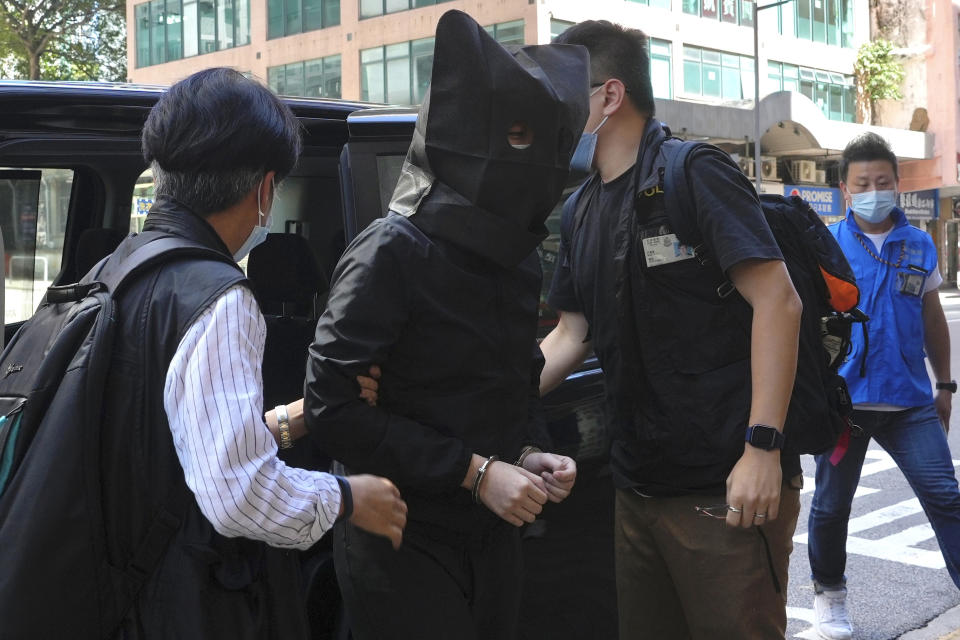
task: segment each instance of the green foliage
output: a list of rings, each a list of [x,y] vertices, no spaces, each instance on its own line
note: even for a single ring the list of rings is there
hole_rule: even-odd
[[[903,66],[898,62],[893,54],[894,44],[887,40],[878,39],[864,44],[859,48],[854,68],[858,84],[871,101],[881,99],[902,99],[901,86],[904,75]]]
[[[7,55],[0,57],[0,77],[57,80],[88,80],[121,81],[126,79],[126,49],[125,6],[121,0],[0,0],[0,50]]]

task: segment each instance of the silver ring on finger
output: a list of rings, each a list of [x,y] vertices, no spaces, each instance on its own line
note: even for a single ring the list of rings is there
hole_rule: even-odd
[[[736,513],[738,514],[742,512],[742,509],[731,506],[728,506],[728,510],[731,512]]]
[[[755,513],[754,518],[758,519],[762,519],[767,517],[767,515],[765,514],[759,513]]]

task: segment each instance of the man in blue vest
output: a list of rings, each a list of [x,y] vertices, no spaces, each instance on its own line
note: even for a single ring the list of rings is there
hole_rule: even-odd
[[[891,455],[912,486],[933,526],[951,578],[960,588],[960,494],[946,437],[951,411],[951,397],[958,386],[951,380],[949,333],[937,290],[941,283],[935,246],[928,234],[910,225],[896,201],[898,183],[897,160],[884,138],[868,132],[848,143],[841,158],[841,188],[848,206],[847,219],[830,227],[854,270],[862,295],[860,307],[870,316],[867,339],[854,331],[851,354],[840,370],[847,382],[854,406],[853,423],[859,427],[846,444],[843,437],[837,455],[825,454],[817,457],[816,489],[809,517],[809,557],[815,589],[815,626],[821,637],[836,640],[851,638],[852,628],[846,608],[845,546],[850,508],[868,445],[872,437]],[[924,358],[926,352],[936,378],[936,393],[933,397]]]

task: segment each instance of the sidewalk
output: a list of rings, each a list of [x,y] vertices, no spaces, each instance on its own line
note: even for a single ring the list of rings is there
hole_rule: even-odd
[[[960,640],[960,606],[956,606],[930,621],[926,626],[906,633],[900,636],[898,640]]]

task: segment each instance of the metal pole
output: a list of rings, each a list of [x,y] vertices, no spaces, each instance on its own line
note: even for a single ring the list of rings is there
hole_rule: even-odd
[[[762,175],[761,148],[760,142],[761,138],[759,80],[760,73],[759,64],[759,38],[758,34],[759,30],[759,5],[755,5],[756,9],[753,18],[753,38],[754,78],[754,113],[755,135],[754,141],[755,173],[756,190],[758,195],[761,193]]]
[[[755,135],[754,141],[755,177],[756,190],[758,194],[761,192],[762,178],[761,144],[760,106],[759,83],[760,72],[759,63],[759,14],[761,10],[786,4],[793,0],[780,0],[760,7],[759,2],[754,3],[753,27],[754,91],[754,113]]]

